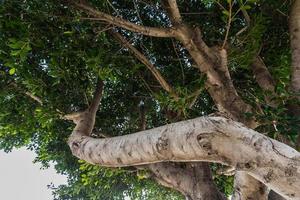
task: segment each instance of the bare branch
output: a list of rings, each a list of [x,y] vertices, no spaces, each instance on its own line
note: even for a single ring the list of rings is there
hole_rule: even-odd
[[[275,84],[273,79],[267,68],[264,63],[262,59],[258,56],[257,56],[251,65],[253,73],[258,84],[263,90],[273,92],[274,94],[275,90]]]
[[[164,7],[167,11],[170,17],[170,19],[174,25],[181,24],[182,22],[182,18],[180,14],[179,7],[178,9],[177,1],[175,0],[163,0],[162,3]]]
[[[102,80],[100,78],[97,83],[96,90],[95,90],[92,102],[90,104],[89,108],[89,112],[90,112],[94,115],[96,115],[102,95],[103,88],[104,84]]]
[[[160,28],[143,26],[130,22],[121,18],[110,15],[97,10],[85,4],[81,3],[77,3],[73,1],[71,1],[72,4],[76,6],[76,8],[77,8],[83,11],[87,14],[94,17],[93,21],[94,20],[104,21],[110,24],[135,32],[145,35],[156,37],[174,37],[176,32],[175,29],[169,28]]]
[[[231,25],[232,19],[233,19],[232,14],[232,7],[233,5],[231,1],[229,1],[229,7],[228,14],[229,12],[228,19],[226,27],[226,31],[223,43],[222,48],[225,48],[225,46],[227,42],[228,38]]]
[[[123,36],[116,32],[112,31],[110,31],[110,34],[116,38],[121,44],[132,52],[136,58],[146,66],[151,72],[158,82],[159,82],[163,89],[167,91],[173,97],[177,99],[178,99],[178,96],[171,86],[166,81],[161,74],[149,60],[140,52],[126,40]]]
[[[42,100],[38,97],[27,91],[27,92],[24,93],[28,96],[29,96],[29,97],[37,102],[42,105],[43,104]]]
[[[82,135],[88,136],[91,134],[94,127],[96,114],[97,111],[99,106],[100,100],[102,96],[103,85],[103,81],[99,79],[97,85],[94,95],[93,99],[89,107],[85,111],[81,112],[74,113],[66,115],[63,118],[67,120],[72,120],[76,125],[73,131],[72,135],[79,135],[84,136]]]
[[[27,96],[31,98],[31,99],[35,101],[41,105],[43,104],[43,102],[40,97],[37,96],[28,91],[24,91],[14,82],[10,82],[12,83],[8,84],[14,87],[23,93]]]

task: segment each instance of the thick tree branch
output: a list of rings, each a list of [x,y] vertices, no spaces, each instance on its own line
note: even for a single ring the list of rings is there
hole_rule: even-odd
[[[265,65],[262,59],[258,56],[257,56],[251,65],[252,70],[256,80],[259,86],[265,91],[269,91],[273,93],[275,92],[275,84],[273,79],[269,71]]]
[[[182,18],[178,7],[177,2],[176,0],[163,0],[162,3],[164,7],[167,11],[169,15],[171,22],[172,20],[173,25],[177,25],[182,23]]]
[[[291,148],[286,145],[260,134],[251,129],[247,128],[241,124],[221,117],[202,117],[194,119],[171,124],[145,131],[129,135],[111,138],[97,139],[86,136],[86,134],[75,129],[70,137],[68,142],[73,154],[79,158],[93,164],[112,167],[119,167],[149,164],[166,161],[182,162],[201,161],[205,161],[222,163],[228,165],[235,166],[238,171],[246,172],[262,182],[275,191],[287,198],[296,199],[300,196],[300,160],[300,153]]]
[[[245,123],[248,127],[256,127],[257,125],[254,119],[246,118],[245,113],[251,113],[253,108],[244,102],[238,94],[232,82],[227,65],[227,53],[225,49],[214,48],[214,51],[205,44],[201,37],[200,29],[192,29],[184,24],[178,27],[178,34],[177,38],[183,45],[188,51],[196,64],[197,68],[203,73],[207,75],[206,87],[208,91],[213,99],[219,111],[238,121]]]
[[[92,113],[93,116],[95,116],[99,106],[100,101],[102,96],[103,88],[104,84],[102,80],[99,79],[97,83],[96,89],[94,93],[93,99],[90,105],[89,106],[89,112]]]
[[[210,169],[209,164],[204,162],[192,163],[186,163],[183,168],[179,163],[161,162],[163,163],[156,163],[148,165],[145,165],[145,168],[149,169],[153,174],[156,181],[162,185],[176,190],[180,192],[188,199],[198,200],[196,199],[209,200],[213,199],[216,200],[226,200],[225,196],[219,191],[217,187],[213,181],[212,176]],[[142,131],[145,130],[146,125],[145,110],[144,105],[140,105],[140,118],[141,124],[140,128]]]
[[[162,28],[150,27],[138,25],[118,17],[115,17],[97,10],[93,8],[88,5],[82,3],[78,3],[73,0],[69,0],[68,2],[70,2],[78,9],[83,11],[87,14],[94,17],[93,21],[94,20],[97,20],[106,22],[113,25],[135,32],[145,35],[156,37],[174,37],[176,32],[175,29],[169,28]]]
[[[254,119],[248,118],[245,117],[245,113],[251,113],[253,108],[249,105],[245,103],[237,93],[231,79],[227,64],[227,53],[225,49],[214,49],[215,51],[208,47],[202,39],[201,31],[198,27],[192,31],[190,28],[185,25],[181,25],[178,29],[179,34],[177,38],[181,41],[183,45],[188,51],[202,73],[207,74],[207,79],[206,86],[210,94],[218,108],[218,110],[225,113],[232,118],[236,120],[244,123],[248,126],[253,128],[257,126],[257,124]],[[256,193],[241,185],[239,186],[240,192],[244,193],[243,199],[247,199],[259,197],[258,200],[262,200],[266,199],[266,187],[261,186],[264,185],[247,174],[241,172],[234,177],[237,182],[246,182],[247,179],[253,183],[253,188],[264,188],[264,192],[258,193],[259,195],[252,196]]]
[[[210,169],[208,163],[196,163],[193,165],[201,165],[197,169],[198,174],[193,171],[192,171],[186,167],[180,166],[180,163],[168,162],[161,162],[148,165],[144,167],[151,171],[154,178],[158,183],[164,186],[178,191],[184,195],[188,199],[196,200],[199,196],[202,199],[208,199],[223,200],[222,196],[212,179]],[[140,129],[142,131],[146,129],[146,122],[144,105],[140,105],[140,120],[141,124]],[[203,178],[204,174],[208,175],[206,179]],[[199,173],[202,175],[199,178]]]
[[[65,114],[64,119],[71,120],[76,124],[71,136],[75,136],[81,135],[90,136],[94,127],[95,121],[96,113],[98,109],[100,101],[102,95],[103,85],[103,81],[99,79],[97,85],[94,95],[93,99],[90,105],[85,111],[66,115]]]
[[[289,25],[291,42],[292,58],[292,67],[291,86],[292,90],[295,94],[299,101],[300,99],[300,0],[294,0],[294,2],[291,8],[290,19],[290,23]]]

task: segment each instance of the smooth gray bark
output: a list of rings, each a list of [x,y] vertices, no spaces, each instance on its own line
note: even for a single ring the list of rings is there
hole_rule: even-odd
[[[300,153],[286,145],[263,135],[237,122],[220,117],[202,117],[191,120],[184,121],[124,136],[101,139],[95,139],[75,130],[69,138],[69,144],[74,155],[90,163],[103,166],[116,167],[151,164],[166,161],[184,162],[201,161],[215,162],[237,167],[237,171],[246,172],[286,198],[295,199],[299,198],[300,194]]]

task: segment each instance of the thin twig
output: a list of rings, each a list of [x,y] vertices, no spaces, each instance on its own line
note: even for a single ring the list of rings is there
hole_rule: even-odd
[[[181,69],[182,76],[183,82],[184,85],[185,83],[185,77],[184,72],[183,65],[180,58],[178,53],[174,42],[172,38],[171,42],[172,40],[172,44],[176,55],[179,61]]]
[[[222,49],[224,48],[227,42],[230,29],[232,20],[231,14],[232,16],[232,4],[230,0],[229,2],[229,11],[228,20],[226,28],[226,32],[224,40],[222,47]]]
[[[217,4],[221,9],[226,10],[225,7],[220,4],[218,0],[214,0],[215,4],[216,2]]]
[[[125,47],[133,53],[137,59],[145,65],[151,72],[158,82],[159,82],[163,89],[167,91],[170,95],[176,99],[178,98],[178,96],[175,92],[173,88],[171,86],[164,78],[161,74],[149,60],[139,51],[132,45],[120,34],[116,32],[111,31],[110,34],[118,40],[121,44],[121,45]]]
[[[29,97],[33,100],[37,102],[41,105],[43,104],[43,102],[40,97],[37,96],[28,91],[23,91],[23,89],[18,86],[15,82],[10,82],[12,83],[8,84],[14,87],[18,90],[25,94],[25,95]]]

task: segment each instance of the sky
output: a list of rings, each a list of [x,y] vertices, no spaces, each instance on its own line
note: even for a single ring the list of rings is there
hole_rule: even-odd
[[[56,186],[66,183],[66,177],[62,175],[56,173],[53,166],[45,170],[41,170],[41,165],[38,163],[33,163],[35,156],[34,152],[29,151],[24,148],[14,150],[8,154],[0,150],[0,199],[11,200],[53,200],[51,190],[46,187],[52,183]]]

